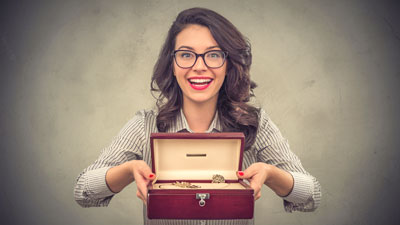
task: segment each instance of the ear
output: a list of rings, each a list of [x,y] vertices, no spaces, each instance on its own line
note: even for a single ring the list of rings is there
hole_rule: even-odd
[[[173,74],[176,78],[175,68],[174,63],[172,63],[172,68]]]

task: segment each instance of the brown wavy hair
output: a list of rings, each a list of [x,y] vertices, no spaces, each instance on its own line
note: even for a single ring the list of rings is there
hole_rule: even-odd
[[[180,12],[169,31],[154,68],[151,84],[151,92],[160,92],[157,98],[158,115],[157,116],[157,127],[160,132],[166,132],[169,127],[174,123],[177,115],[179,113],[183,103],[182,92],[173,73],[173,58],[172,54],[175,47],[176,36],[189,25],[195,24],[207,27],[222,50],[228,52],[227,65],[227,73],[223,84],[219,92],[217,105],[218,115],[224,132],[243,132],[245,136],[245,149],[247,150],[254,144],[257,133],[259,122],[259,109],[249,104],[250,98],[254,96],[253,90],[257,85],[251,80],[249,72],[252,61],[251,47],[248,39],[243,36],[232,23],[222,16],[211,10],[203,8],[192,8]]]

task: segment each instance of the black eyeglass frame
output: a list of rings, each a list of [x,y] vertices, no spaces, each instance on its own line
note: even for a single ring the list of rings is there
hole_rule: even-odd
[[[177,66],[184,69],[192,68],[196,63],[198,58],[199,57],[201,56],[205,65],[209,68],[216,69],[222,67],[225,63],[226,60],[228,56],[228,52],[227,52],[220,50],[212,50],[205,52],[202,54],[198,54],[190,50],[185,50],[179,49],[181,50],[174,50],[173,54],[172,52],[172,57],[173,57]],[[176,53],[182,51],[189,52],[193,53],[196,57],[194,63],[189,67],[183,67],[179,65],[176,59]],[[221,65],[222,66],[216,67],[211,67],[206,63],[205,58],[204,56],[211,52],[222,52],[223,54],[223,61]]]

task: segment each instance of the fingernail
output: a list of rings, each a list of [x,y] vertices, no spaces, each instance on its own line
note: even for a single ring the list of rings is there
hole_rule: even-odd
[[[149,177],[149,178],[153,178],[154,176],[154,174],[150,174]]]
[[[238,171],[239,176],[243,176],[244,174],[244,172],[240,171]]]

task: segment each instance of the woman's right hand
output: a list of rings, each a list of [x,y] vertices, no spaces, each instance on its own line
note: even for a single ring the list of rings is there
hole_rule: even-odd
[[[131,163],[131,171],[137,186],[137,194],[136,192],[137,197],[141,199],[144,203],[145,205],[147,202],[147,196],[148,190],[147,188],[148,184],[154,180],[156,176],[153,174],[149,166],[142,160],[132,160]]]
[[[109,169],[106,175],[106,182],[111,191],[115,193],[119,192],[128,185],[134,181],[136,181],[137,189],[137,195],[146,205],[147,199],[147,186],[151,181],[155,179],[155,174],[153,174],[149,166],[142,160],[133,160],[124,163],[118,166],[112,167],[114,168]]]

